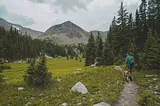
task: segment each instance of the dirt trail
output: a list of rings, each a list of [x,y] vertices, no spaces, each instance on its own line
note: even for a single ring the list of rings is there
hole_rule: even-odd
[[[112,106],[139,106],[136,102],[136,100],[138,96],[138,87],[135,82],[128,82],[130,83],[125,83],[124,86],[124,88],[121,92],[121,94],[119,98],[117,103]]]

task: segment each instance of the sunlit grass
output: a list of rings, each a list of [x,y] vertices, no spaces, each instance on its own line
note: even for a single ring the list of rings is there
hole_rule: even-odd
[[[4,84],[0,87],[0,106],[6,105],[17,106],[22,106],[29,102],[31,103],[31,106],[59,106],[63,103],[65,102],[70,106],[77,106],[79,102],[80,104],[81,102],[81,106],[87,105],[89,106],[93,106],[93,104],[101,102],[105,102],[111,104],[112,104],[116,101],[120,94],[124,82],[120,72],[119,71],[115,71],[112,66],[104,67],[85,67],[84,64],[84,60],[80,62],[76,60],[68,60],[65,58],[57,58],[53,59],[47,60],[47,63],[48,71],[53,73],[52,74],[53,78],[50,84],[44,88],[34,88],[34,89],[29,87],[24,83],[23,76],[24,75],[27,68],[28,64],[24,63],[19,64],[13,63],[9,63],[6,65],[10,65],[12,69],[6,70],[2,72],[5,77],[7,77],[7,79]],[[82,94],[75,92],[71,92],[70,90],[74,85],[75,83],[79,82],[79,81],[83,83],[87,88],[89,90],[89,94],[82,95]],[[18,91],[18,87],[24,87],[24,90],[20,91]],[[56,79],[61,79],[61,82],[57,82]],[[81,72],[75,74],[74,72]]]

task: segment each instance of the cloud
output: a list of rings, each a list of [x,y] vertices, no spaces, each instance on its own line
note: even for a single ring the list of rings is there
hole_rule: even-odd
[[[0,17],[2,17],[6,15],[7,13],[7,9],[4,7],[6,6],[0,5]]]
[[[125,5],[125,6],[129,12],[135,12],[135,10],[138,6],[140,0],[1,0],[0,5],[5,7],[7,10],[7,15],[5,12],[5,19],[9,20],[9,21],[23,25],[29,27],[33,29],[44,31],[46,30],[53,25],[54,25],[70,20],[84,29],[88,31],[93,30],[108,30],[108,28],[114,16],[117,16],[117,11],[119,10],[120,2],[123,1]]]
[[[16,24],[23,25],[21,26],[26,26],[33,25],[34,24],[34,20],[33,19],[26,16],[24,16],[20,14],[17,14],[12,13],[8,14],[8,16],[4,17],[11,22],[15,23]]]

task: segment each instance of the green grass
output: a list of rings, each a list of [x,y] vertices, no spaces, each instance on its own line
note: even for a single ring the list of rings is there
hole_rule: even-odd
[[[157,91],[155,92],[160,92],[160,70],[147,70],[143,71],[138,71],[134,72],[134,77],[139,86],[140,86],[139,91],[139,98],[138,96],[137,101],[140,105],[149,106],[160,106],[160,97],[155,95],[154,92]],[[157,75],[158,80],[155,81],[152,79],[156,77],[146,78],[145,75]],[[159,89],[155,90],[154,89],[157,85]]]
[[[23,80],[23,76],[28,65],[24,63],[21,64],[9,63],[12,69],[7,70],[3,71],[3,75],[7,77],[8,78],[4,84],[0,86],[0,106],[5,106],[9,104],[12,106],[22,106],[29,102],[31,102],[31,106],[58,106],[65,102],[70,106],[77,106],[79,102],[80,104],[81,102],[81,106],[87,105],[92,106],[96,103],[101,102],[105,102],[111,104],[112,104],[116,101],[120,94],[120,90],[123,88],[122,86],[124,82],[122,77],[120,73],[114,70],[112,66],[108,67],[84,67],[84,61],[80,62],[79,62],[75,60],[66,60],[66,58],[55,58],[57,59],[52,59],[47,61],[48,70],[53,73],[53,78],[50,84],[44,88],[31,88],[26,85]],[[87,94],[83,95],[77,92],[71,92],[70,89],[79,81],[80,81],[86,86],[89,91],[89,94]],[[79,68],[83,69],[79,71],[82,73],[73,74],[73,72],[77,71],[78,67]],[[21,91],[17,91],[18,87],[24,87],[25,89]],[[62,80],[61,82],[57,82],[55,78],[58,78]],[[120,83],[116,84],[117,80]]]

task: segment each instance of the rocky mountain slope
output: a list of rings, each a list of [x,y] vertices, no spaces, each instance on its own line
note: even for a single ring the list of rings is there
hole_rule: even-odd
[[[30,29],[31,28],[27,28],[23,27],[20,25],[15,24],[8,22],[5,20],[1,18],[0,19],[0,27],[4,27],[7,31],[8,30],[11,28],[12,25],[12,27],[17,29],[17,31],[18,29],[20,33],[25,34],[27,31],[27,34],[31,36],[32,38],[36,38],[43,34],[43,32],[38,31]]]
[[[38,38],[41,39],[45,39],[50,41],[55,42],[59,44],[69,44],[82,43],[86,44],[88,42],[88,38],[91,32],[91,31],[89,32],[86,31],[81,28],[77,25],[71,22],[71,21],[67,21],[61,24],[50,27],[43,35]],[[107,31],[99,31],[101,37],[102,37],[103,41],[107,36]],[[92,32],[95,37],[98,36],[98,31],[96,30],[93,31]]]
[[[82,43],[87,43],[88,37],[89,37],[89,33],[81,28],[75,24],[69,21],[67,21],[61,24],[56,25],[49,28],[43,35],[38,38],[42,39],[46,39],[50,40],[59,44],[67,44]]]

